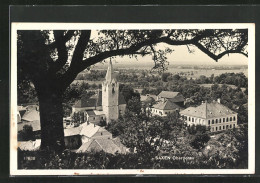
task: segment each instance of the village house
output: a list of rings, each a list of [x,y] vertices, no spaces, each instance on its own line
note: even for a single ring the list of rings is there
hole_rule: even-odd
[[[157,101],[161,101],[164,102],[168,100],[169,101],[181,107],[184,107],[184,99],[183,95],[179,92],[166,91],[162,91],[157,97]]]
[[[210,103],[206,102],[201,104],[200,106],[194,107],[190,107],[186,109],[181,111],[180,114],[183,118],[184,119],[188,126],[195,125],[204,125],[208,127],[209,127],[211,132],[221,131],[229,129],[234,128],[237,126],[237,113],[225,106],[220,103],[220,100],[216,101],[214,101]]]
[[[162,91],[157,97],[156,95],[156,99],[154,102],[155,97],[148,94],[146,98],[143,97],[142,102],[144,104],[146,104],[147,110],[148,111],[150,111],[152,115],[166,116],[170,113],[174,113],[173,112],[182,110],[184,107],[184,98],[182,94],[178,92],[164,91]]]
[[[65,147],[71,149],[77,149],[83,144],[91,140],[96,139],[112,139],[112,134],[102,127],[99,126],[91,123],[84,123],[77,127],[67,128],[64,129],[64,133],[65,139],[64,137],[65,143]]]
[[[119,91],[119,84],[117,81],[114,71],[113,72],[112,62],[110,61],[107,71],[105,80],[102,84],[102,91],[98,90],[94,95],[89,98],[85,96],[82,97],[81,100],[77,101],[73,107],[72,108],[72,115],[76,112],[80,112],[84,111],[86,116],[86,121],[89,122],[97,124],[99,121],[104,119],[108,123],[112,120],[116,120],[120,117],[118,116],[124,114],[126,109],[126,102],[123,96]]]
[[[80,131],[81,133],[82,127],[83,126],[79,126],[77,127],[65,128],[64,131],[64,137],[65,147],[69,149],[77,149],[82,145],[81,136]]]
[[[33,106],[29,106],[25,107],[18,107],[18,121],[17,125],[18,137],[19,141],[21,139],[23,139],[21,135],[25,125],[30,126],[32,127],[32,134],[34,138],[39,139],[41,138],[40,131],[41,130],[40,123],[40,114],[37,106],[31,107]]]
[[[76,152],[77,153],[97,152],[103,151],[104,152],[112,154],[118,153],[123,154],[125,154],[130,151],[129,150],[119,142],[115,139],[91,139],[91,140],[83,144]]]

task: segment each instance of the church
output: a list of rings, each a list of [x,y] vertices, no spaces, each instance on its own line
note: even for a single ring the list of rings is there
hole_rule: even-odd
[[[112,120],[116,120],[120,117],[119,116],[124,114],[126,109],[126,102],[123,95],[119,92],[119,84],[117,81],[116,76],[113,69],[112,63],[110,60],[109,65],[107,71],[105,80],[102,84],[102,90],[97,90],[95,94],[89,98],[84,97],[84,96],[78,101],[75,104],[72,108],[72,114],[79,112],[84,112],[84,122],[87,122],[97,124],[101,121],[105,120],[108,124]]]

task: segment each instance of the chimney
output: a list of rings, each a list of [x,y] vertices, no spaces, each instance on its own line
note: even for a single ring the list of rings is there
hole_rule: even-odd
[[[221,103],[220,98],[218,98],[217,101],[219,104]]]

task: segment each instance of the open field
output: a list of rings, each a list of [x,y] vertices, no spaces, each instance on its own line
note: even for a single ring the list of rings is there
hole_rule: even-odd
[[[244,73],[247,78],[248,76],[248,71],[247,69],[243,69],[237,70],[238,69],[228,70],[218,70],[210,69],[212,70],[206,69],[185,69],[171,68],[167,71],[174,74],[184,75],[183,74],[189,78],[198,78],[202,75],[209,77],[210,77],[213,73],[215,77],[216,76],[220,75],[224,73]]]
[[[200,84],[200,86],[202,86],[206,88],[210,88],[213,84]],[[237,87],[238,86],[226,84],[227,86],[233,89],[236,89]],[[246,88],[241,88],[242,91],[245,91]],[[221,86],[224,84],[219,84],[217,85]]]

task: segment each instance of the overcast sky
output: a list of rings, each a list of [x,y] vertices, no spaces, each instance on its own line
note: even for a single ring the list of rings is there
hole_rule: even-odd
[[[216,65],[214,66],[223,65],[248,65],[248,58],[241,54],[233,54],[227,55],[223,57],[217,62],[212,59],[204,53],[194,46],[190,46],[189,48],[194,51],[193,53],[189,53],[186,45],[184,46],[170,46],[164,43],[161,43],[156,46],[157,49],[163,49],[163,50],[167,47],[168,47],[174,50],[172,53],[167,55],[168,60],[170,65]],[[139,65],[148,64],[153,64],[152,57],[153,56],[148,55],[144,57],[138,56],[138,61],[134,58],[130,58],[127,56],[123,57],[118,57],[114,60],[119,64],[137,64],[135,65],[141,64]],[[100,36],[97,31],[92,30],[91,35],[91,39],[95,39]]]
[[[241,54],[232,54],[226,55],[223,57],[217,62],[212,59],[204,53],[194,46],[189,46],[190,50],[194,50],[194,52],[193,53],[189,53],[187,46],[170,46],[164,43],[161,43],[156,46],[157,49],[163,49],[163,50],[167,47],[168,47],[174,50],[172,53],[167,55],[168,60],[170,65],[182,65],[186,64],[193,65],[242,65],[248,65],[248,58]],[[138,61],[134,58],[130,58],[126,56],[122,58],[123,57],[117,57],[115,60],[120,64],[134,64],[153,64],[152,57],[153,56],[148,55],[144,57],[138,56]],[[93,30],[92,33],[92,38],[97,36],[97,35]]]

